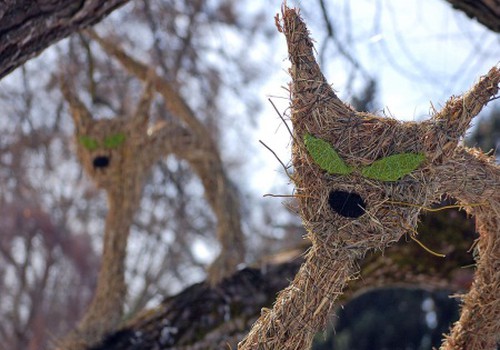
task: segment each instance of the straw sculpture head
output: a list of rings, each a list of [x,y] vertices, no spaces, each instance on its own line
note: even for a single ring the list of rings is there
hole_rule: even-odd
[[[357,261],[370,250],[382,250],[406,233],[415,234],[420,210],[439,201],[442,195],[449,194],[458,199],[464,207],[471,203],[469,211],[482,221],[499,215],[500,172],[493,159],[460,146],[460,141],[473,118],[498,90],[500,70],[495,67],[461,98],[451,98],[443,109],[424,122],[405,122],[355,111],[339,99],[323,75],[316,61],[309,33],[297,10],[283,6],[281,20],[277,18],[278,30],[286,36],[291,67],[291,121],[293,125],[293,145],[292,149],[293,179],[303,223],[313,244],[305,262],[290,287],[281,292],[273,309],[261,316],[246,339],[240,345],[240,349],[308,349],[314,334],[326,325],[335,301],[349,280],[357,277]],[[500,322],[491,312],[499,312],[500,272],[495,272],[490,260],[480,259],[478,263],[488,265],[486,280],[476,285],[491,298],[496,311],[489,310],[481,321],[481,337],[468,330],[458,332],[456,343],[476,341],[483,336],[482,342],[490,345],[498,340]],[[489,236],[499,235],[498,226],[485,228]],[[500,243],[487,249],[494,249],[498,260]],[[480,307],[475,299],[470,307]],[[465,328],[473,326],[470,321]]]
[[[142,149],[146,142],[147,129],[148,125],[149,105],[153,95],[150,84],[145,88],[142,98],[133,114],[122,118],[94,119],[86,108],[70,90],[65,81],[63,81],[62,88],[66,98],[69,101],[75,126],[75,141],[78,157],[86,172],[94,181],[98,187],[108,191],[115,192],[116,188],[128,182],[124,178],[139,177],[136,179],[142,181],[142,176],[147,173],[143,159]]]

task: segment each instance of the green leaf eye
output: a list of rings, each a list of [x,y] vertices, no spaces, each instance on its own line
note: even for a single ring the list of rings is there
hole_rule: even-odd
[[[80,136],[79,138],[79,142],[87,149],[91,151],[92,151],[98,148],[99,146],[98,142],[94,139],[91,138],[87,136]]]
[[[333,149],[329,143],[320,139],[316,138],[309,134],[305,134],[304,139],[305,145],[308,152],[319,167],[324,170],[331,174],[335,174],[346,175],[351,173],[353,169],[347,165],[345,163],[340,157],[337,152]]]
[[[396,181],[418,168],[425,159],[424,153],[404,153],[402,154],[397,154],[386,157],[376,161],[370,165],[361,169],[361,174],[365,177],[377,180],[386,181]]]
[[[112,135],[105,138],[104,142],[104,146],[109,149],[116,148],[122,144],[125,140],[125,135],[121,133],[113,135]]]

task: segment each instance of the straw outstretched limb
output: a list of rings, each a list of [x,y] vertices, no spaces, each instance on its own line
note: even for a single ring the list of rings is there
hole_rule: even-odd
[[[261,316],[248,335],[239,345],[239,349],[308,349],[315,333],[324,328],[332,308],[348,281],[356,278],[359,272],[358,261],[372,250],[383,250],[406,233],[415,233],[421,209],[438,202],[443,195],[450,194],[458,198],[460,204],[467,208],[467,204],[480,203],[467,209],[476,217],[479,232],[477,269],[473,288],[464,298],[461,317],[443,347],[447,349],[465,349],[467,344],[475,344],[474,349],[489,349],[494,347],[500,333],[498,318],[500,287],[498,271],[499,260],[498,223],[500,209],[496,192],[500,186],[497,166],[492,159],[478,152],[464,149],[459,144],[471,120],[497,93],[500,80],[500,69],[494,67],[467,93],[460,97],[450,99],[443,109],[424,123],[404,122],[355,111],[340,101],[321,72],[315,58],[309,33],[297,10],[283,6],[282,18],[277,20],[278,30],[286,36],[291,64],[291,119],[293,126],[292,160],[294,168],[294,179],[302,220],[313,245],[304,264],[289,287],[279,294],[273,308]]]
[[[495,349],[500,342],[500,194],[500,168],[491,157],[486,156],[477,150],[471,149],[459,149],[451,158],[440,175],[443,190],[458,199],[469,213],[475,217],[479,237],[473,248],[477,253],[474,281],[468,293],[462,296],[462,301],[460,318],[453,326],[449,335],[445,339],[441,349]],[[466,203],[483,203],[479,206],[467,207]]]

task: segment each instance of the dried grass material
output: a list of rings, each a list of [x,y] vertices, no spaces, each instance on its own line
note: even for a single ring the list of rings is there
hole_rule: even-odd
[[[500,290],[498,221],[500,208],[497,195],[500,184],[499,169],[490,158],[457,146],[472,119],[498,90],[500,70],[494,67],[463,97],[451,99],[442,111],[424,123],[402,122],[355,111],[340,101],[322,74],[313,54],[313,45],[306,27],[296,10],[283,6],[281,21],[277,18],[278,30],[284,33],[288,44],[292,81],[291,118],[294,130],[293,135],[292,159],[295,171],[293,175],[303,223],[313,244],[306,261],[289,287],[280,293],[272,310],[266,311],[256,323],[248,335],[239,345],[239,349],[306,349],[310,347],[313,335],[324,327],[330,316],[331,309],[347,282],[356,277],[358,270],[355,262],[371,250],[382,250],[410,230],[415,230],[421,207],[429,207],[446,192],[458,197],[464,204],[489,202],[484,207],[470,209],[480,221],[479,226],[482,230],[476,282],[470,296],[466,297],[462,315],[473,314],[462,318],[449,339],[459,344],[484,344],[483,348],[493,348],[500,333],[498,298]],[[355,172],[345,175],[330,175],[316,164],[305,147],[304,139],[307,134],[328,142],[346,163],[359,169],[377,160],[394,154],[409,153],[425,155],[425,161],[420,167],[398,181],[388,182],[368,179]],[[332,210],[328,202],[331,191],[351,192],[360,195],[366,205],[366,212],[358,218],[345,217]],[[484,307],[492,308],[477,325],[476,313]],[[398,205],[398,203],[411,203],[416,206]]]
[[[480,207],[466,208],[469,213],[475,216],[477,228],[480,236],[475,245],[478,255],[474,280],[470,291],[462,296],[462,302],[460,318],[453,326],[450,335],[446,336],[441,349],[496,349],[500,341],[500,167],[496,165],[493,158],[486,156],[478,150],[462,148],[457,150],[447,163],[440,167],[438,177],[442,186],[440,190],[450,194],[456,198],[462,203],[486,203]]]
[[[242,230],[239,200],[237,191],[226,174],[216,143],[211,137],[206,127],[196,116],[182,97],[170,83],[151,70],[147,65],[133,58],[111,40],[107,40],[100,37],[92,30],[87,30],[87,34],[93,39],[111,56],[117,59],[124,68],[131,74],[144,81],[150,80],[155,89],[162,97],[167,108],[178,120],[184,126],[183,131],[171,138],[172,134],[168,128],[162,128],[155,134],[153,142],[157,146],[150,148],[154,159],[158,159],[168,153],[173,153],[180,158],[187,160],[200,179],[204,187],[206,198],[217,219],[217,237],[221,247],[221,251],[218,257],[211,265],[208,271],[208,279],[213,286],[237,270],[238,264],[244,261],[245,251],[244,235]],[[183,136],[187,131],[189,135],[188,147],[186,147]]]

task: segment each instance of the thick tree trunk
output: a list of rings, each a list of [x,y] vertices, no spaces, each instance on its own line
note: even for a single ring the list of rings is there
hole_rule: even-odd
[[[110,0],[106,1],[92,0],[40,0],[36,1],[28,0],[7,0],[0,2],[0,79],[31,58],[39,54],[46,48],[57,41],[71,34],[97,22],[122,5],[128,2],[128,0]]]
[[[500,0],[446,0],[456,9],[462,11],[466,14],[471,18],[475,18],[479,22],[491,30],[496,32],[500,32]]]

